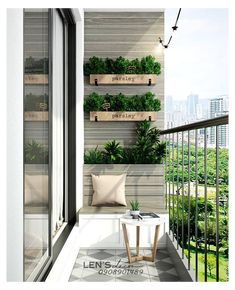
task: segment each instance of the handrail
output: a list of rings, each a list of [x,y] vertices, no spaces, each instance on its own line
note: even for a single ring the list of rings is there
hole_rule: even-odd
[[[159,133],[162,135],[174,133],[191,130],[196,129],[211,127],[215,126],[224,125],[228,124],[228,116],[227,114],[225,115],[214,118],[200,121],[189,124],[184,125],[168,129],[164,130],[163,130]]]

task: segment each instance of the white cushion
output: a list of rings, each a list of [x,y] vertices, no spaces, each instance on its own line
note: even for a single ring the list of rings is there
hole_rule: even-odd
[[[126,174],[116,175],[98,175],[98,176],[91,174],[92,178],[93,188],[94,192],[93,195],[92,206],[97,205],[122,205],[126,206],[125,193],[125,186]]]

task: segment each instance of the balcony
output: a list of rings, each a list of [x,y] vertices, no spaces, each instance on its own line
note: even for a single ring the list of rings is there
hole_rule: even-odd
[[[158,249],[155,264],[144,261],[135,263],[129,266],[125,249],[111,248],[80,247],[77,242],[83,234],[79,229],[80,225],[74,227],[73,233],[66,244],[65,248],[60,255],[59,262],[63,268],[64,263],[68,263],[68,256],[73,257],[67,271],[67,280],[74,282],[102,282],[106,281],[115,282],[151,282],[202,281],[209,282],[213,281],[224,282],[228,281],[228,182],[226,173],[228,168],[227,149],[221,146],[221,126],[227,126],[228,122],[228,115],[162,131],[161,133],[167,143],[167,155],[165,161],[165,202],[169,220],[169,231],[165,233],[165,246]],[[110,271],[105,266],[108,262],[115,268],[117,264],[132,267],[142,271],[141,275],[126,274]],[[215,129],[215,144],[208,144],[210,129]],[[146,255],[150,250],[142,247],[141,252]],[[49,280],[56,274],[53,269]],[[204,142],[198,143],[202,134]],[[99,275],[102,270],[103,275]],[[75,249],[74,244],[77,244]]]
[[[100,281],[125,282],[228,281],[228,151],[227,147],[228,127],[228,116],[217,116],[228,112],[227,91],[227,13],[225,9],[195,10],[167,9],[157,8],[85,9],[81,8],[61,9],[13,9],[8,11],[7,32],[8,37],[7,76],[7,149],[7,281],[50,281],[63,282]],[[142,230],[137,224],[127,233],[121,219],[134,201],[139,203],[141,212],[156,212],[161,220],[160,226],[155,224]],[[108,199],[97,204],[92,202],[95,192],[92,175],[107,175],[112,188],[105,191],[107,183],[100,186],[101,192]],[[117,184],[113,175],[125,176],[122,186],[122,197],[118,201],[109,199]],[[187,122],[204,118],[209,115],[217,118],[164,130],[167,123],[177,126],[183,120]],[[180,100],[189,91],[198,91],[187,96],[187,103]],[[183,16],[179,31],[177,24],[179,16]],[[223,35],[223,41],[217,42],[217,35]],[[210,108],[204,105],[211,97]],[[168,31],[172,29],[172,34],[168,41]],[[119,266],[123,266],[124,271],[118,271]],[[217,54],[224,56],[218,60]],[[110,267],[117,271],[107,271]],[[175,97],[180,99],[174,104]],[[127,235],[130,239],[130,250]],[[215,64],[220,70],[214,69]]]

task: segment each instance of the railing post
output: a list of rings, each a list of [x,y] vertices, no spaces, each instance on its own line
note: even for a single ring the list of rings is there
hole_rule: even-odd
[[[177,235],[177,251],[179,248],[179,140],[178,131],[177,134],[177,192],[176,190],[177,194],[176,198],[177,200],[177,231],[176,229]]]
[[[184,133],[182,130],[182,260],[184,257]]]
[[[166,173],[165,180],[165,186],[166,196],[165,203],[165,207],[167,210],[168,200],[168,194],[167,196],[168,188],[168,183],[166,183],[170,180],[168,180],[169,176],[168,172],[169,172],[167,155],[168,153],[168,148],[167,150],[169,140],[168,139],[166,134],[166,149],[165,164],[165,175]]]
[[[204,190],[205,208],[205,215],[204,238],[205,249],[204,254],[204,279],[206,283],[207,281],[207,128],[204,128],[204,184],[205,182]]]
[[[168,173],[169,179],[168,177],[169,185],[168,199],[168,203],[169,217],[169,234],[171,230],[171,214],[170,199],[171,201],[170,192],[171,189],[170,184],[170,154],[171,156],[170,147],[171,147],[170,144],[170,133],[169,135],[169,147],[168,145],[169,151],[169,162],[168,169]]]
[[[219,129],[217,125],[216,128],[216,281],[219,282]]]
[[[190,201],[191,203],[190,194],[190,131],[188,131],[188,270],[190,270],[190,214],[191,216],[190,208],[191,206]]]
[[[174,220],[175,202],[174,197],[175,199],[174,190],[174,132],[172,135],[172,167],[173,165],[172,174],[172,200],[173,198],[172,203],[173,210],[172,213],[172,224],[173,238],[173,242],[174,240],[174,231],[175,233]]]
[[[196,245],[195,250],[195,280],[198,281],[198,131],[196,128],[195,133],[195,208],[195,241]]]

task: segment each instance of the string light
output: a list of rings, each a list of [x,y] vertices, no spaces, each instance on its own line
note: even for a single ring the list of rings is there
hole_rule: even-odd
[[[177,30],[178,28],[177,24],[178,22],[181,11],[181,7],[178,12],[178,13],[174,26],[172,26],[172,28],[173,32]],[[164,44],[162,39],[160,38],[162,37],[159,37],[159,41],[161,45],[165,48],[168,48],[170,43],[172,39],[172,34],[169,39],[167,44]]]

